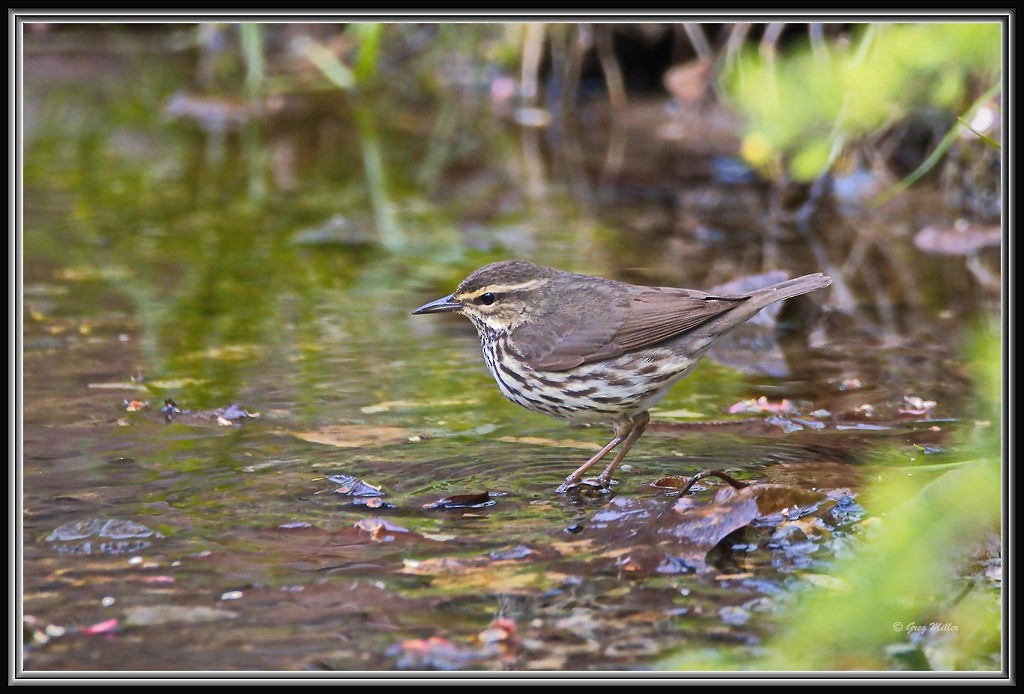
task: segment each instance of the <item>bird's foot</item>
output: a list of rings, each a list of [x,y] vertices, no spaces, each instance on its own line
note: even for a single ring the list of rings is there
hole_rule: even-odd
[[[603,493],[609,493],[611,484],[615,482],[598,476],[593,478],[587,478],[580,480],[574,480],[568,479],[556,489],[556,493],[564,494],[574,490],[580,490],[584,488],[599,490]]]
[[[609,478],[601,476],[582,479],[580,484],[604,490],[609,489],[612,484],[616,483]]]

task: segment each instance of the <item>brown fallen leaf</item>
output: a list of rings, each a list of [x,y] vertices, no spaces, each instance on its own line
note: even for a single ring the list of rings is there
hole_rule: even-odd
[[[684,476],[674,475],[662,477],[650,483],[651,486],[660,489],[680,490],[686,486],[689,482],[690,478]]]
[[[788,486],[769,484],[755,484],[738,490],[731,487],[723,487],[710,503],[700,504],[690,497],[683,497],[676,502],[673,510],[683,515],[683,519],[670,530],[675,537],[687,539],[706,553],[712,549],[728,535],[760,518],[776,514],[785,514],[821,502],[826,498],[824,494]]]

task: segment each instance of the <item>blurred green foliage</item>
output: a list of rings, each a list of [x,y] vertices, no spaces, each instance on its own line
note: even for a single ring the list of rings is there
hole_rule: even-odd
[[[812,52],[808,46],[798,48],[779,58],[750,49],[740,56],[724,79],[731,102],[748,120],[743,146],[744,157],[756,166],[779,171],[784,167],[795,180],[810,180],[826,172],[846,143],[886,127],[922,108],[949,110],[951,123],[980,91],[999,80],[1001,52],[1000,25],[995,23],[932,23],[924,24],[867,24],[847,42],[832,44],[826,52]]]
[[[996,328],[984,328],[971,352],[979,403],[978,422],[967,442],[972,459],[929,481],[906,468],[893,470],[864,492],[868,507],[880,511],[861,528],[862,548],[836,564],[830,588],[811,588],[798,601],[795,607],[778,617],[782,629],[758,658],[751,659],[748,652],[711,650],[689,651],[672,656],[661,664],[665,670],[768,670],[999,669],[1002,592],[977,568],[977,553],[991,551],[994,537],[1000,537],[1001,481],[1001,402],[1002,372],[1001,343]]]

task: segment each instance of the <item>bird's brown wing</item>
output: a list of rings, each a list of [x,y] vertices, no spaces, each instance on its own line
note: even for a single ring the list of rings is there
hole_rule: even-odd
[[[700,291],[670,288],[637,288],[629,292],[607,297],[608,301],[598,306],[591,305],[571,320],[547,320],[523,326],[513,339],[522,356],[535,370],[563,371],[588,363],[619,356],[627,352],[652,346],[696,327],[728,311],[748,298],[747,296],[715,297]]]

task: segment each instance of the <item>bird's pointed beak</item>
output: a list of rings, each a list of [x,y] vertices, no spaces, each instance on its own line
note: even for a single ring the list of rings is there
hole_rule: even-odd
[[[450,312],[456,312],[463,308],[463,304],[454,299],[454,293],[428,303],[420,307],[413,311],[413,315]]]

